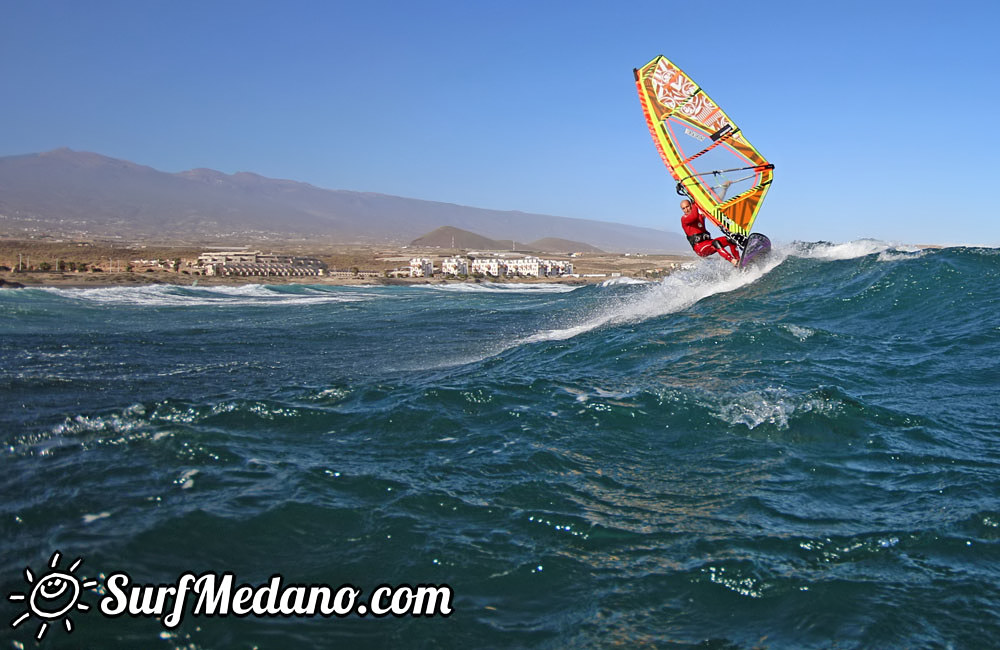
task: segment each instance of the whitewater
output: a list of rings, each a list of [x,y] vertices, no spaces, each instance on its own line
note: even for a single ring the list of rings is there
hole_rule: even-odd
[[[370,594],[381,585],[448,585],[454,595],[450,617],[187,617],[173,630],[153,618],[103,617],[95,609],[100,589],[83,590],[91,611],[73,613],[73,632],[53,626],[43,643],[108,647],[282,647],[297,646],[530,647],[988,647],[1000,636],[1000,249],[962,247],[927,249],[864,240],[840,244],[794,243],[778,247],[766,262],[740,273],[719,260],[699,260],[655,283],[622,278],[591,285],[488,283],[387,287],[300,286],[43,288],[0,291],[1,584],[8,594],[30,590],[24,568],[40,573],[57,549],[91,579],[125,571],[136,584],[174,584],[182,573],[232,572],[249,585],[263,585],[279,573],[287,584],[352,585]],[[2,632],[8,644],[34,643],[37,619]],[[8,622],[25,610],[24,603],[7,602]]]

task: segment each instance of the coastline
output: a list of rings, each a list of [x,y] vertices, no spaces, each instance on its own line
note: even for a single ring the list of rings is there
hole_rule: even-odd
[[[0,272],[0,290],[54,287],[72,289],[167,285],[187,287],[237,286],[248,285],[315,285],[338,286],[405,286],[443,284],[494,284],[499,285],[522,284],[553,284],[582,285],[599,283],[613,278],[609,277],[576,278],[570,277],[536,278],[486,278],[480,279],[434,278],[355,278],[316,276],[287,277],[283,276],[194,276],[168,272],[152,273],[75,272],[61,273],[33,271],[29,272]]]
[[[281,275],[219,276],[202,275],[191,263],[209,245],[177,244],[130,244],[99,242],[60,242],[0,239],[0,288],[30,287],[93,288],[116,286],[143,286],[159,284],[193,286],[285,285],[289,284],[343,286],[406,286],[411,285],[477,283],[505,284],[522,283],[594,284],[621,277],[654,280],[668,274],[694,257],[674,254],[587,253],[545,254],[572,260],[577,275],[553,277],[458,277],[438,275],[431,277],[385,277],[405,267],[413,257],[431,258],[437,266],[442,258],[468,254],[465,250],[398,246],[339,245],[319,242],[310,246],[295,242],[274,241],[272,250],[283,250],[292,254],[317,256],[331,271],[340,270],[334,275],[285,276]],[[132,266],[130,260],[150,260],[174,261],[173,268],[162,268],[170,264]],[[345,274],[344,268],[362,272],[361,278]],[[86,271],[74,270],[77,264],[85,265]]]

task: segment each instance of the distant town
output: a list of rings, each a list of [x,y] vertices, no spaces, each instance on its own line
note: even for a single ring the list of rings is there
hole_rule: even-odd
[[[273,282],[311,282],[355,284],[375,284],[391,282],[499,281],[554,281],[585,282],[625,276],[648,279],[660,278],[689,262],[689,257],[584,251],[550,255],[514,250],[468,250],[430,246],[372,246],[295,242],[273,242],[287,249],[281,253],[240,246],[156,245],[135,244],[125,245],[119,242],[11,240],[0,237],[0,273],[11,282],[42,284],[147,283],[151,282],[190,283],[201,277],[205,283],[252,282],[254,278],[267,278]]]
[[[528,256],[509,257],[505,255],[470,253],[466,256],[453,256],[441,260],[437,266],[430,257],[413,257],[407,266],[385,271],[365,270],[356,267],[351,269],[332,269],[317,257],[286,255],[243,250],[203,252],[196,260],[166,260],[136,259],[129,262],[126,271],[141,272],[149,270],[185,271],[189,274],[222,277],[325,277],[398,277],[427,278],[439,275],[456,278],[481,277],[574,277],[572,262]]]
[[[131,270],[143,271],[148,268],[178,271],[183,266],[192,274],[225,277],[276,276],[293,277],[321,276],[338,277],[395,277],[428,278],[438,275],[455,278],[482,277],[524,277],[580,277],[573,273],[573,263],[567,260],[544,259],[534,256],[508,256],[504,254],[472,252],[464,256],[453,256],[442,259],[437,266],[431,257],[413,257],[407,266],[385,271],[354,269],[330,269],[326,263],[315,257],[268,254],[258,251],[233,250],[201,253],[196,260],[176,263],[154,260],[133,260],[130,265]]]

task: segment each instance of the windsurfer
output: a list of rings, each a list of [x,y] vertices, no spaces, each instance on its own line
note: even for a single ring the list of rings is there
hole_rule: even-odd
[[[705,216],[697,204],[688,199],[683,199],[680,204],[683,214],[681,218],[682,228],[695,253],[701,257],[706,257],[714,253],[718,253],[722,257],[734,265],[739,264],[739,253],[734,243],[724,236],[713,239],[706,229]]]

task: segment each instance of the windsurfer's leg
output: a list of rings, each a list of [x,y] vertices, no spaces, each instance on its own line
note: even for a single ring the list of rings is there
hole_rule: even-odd
[[[735,265],[737,262],[730,253],[723,248],[719,248],[717,251],[719,255],[731,263]]]
[[[707,257],[715,252],[714,240],[705,240],[700,242],[693,247],[694,252],[701,257]]]
[[[727,239],[730,251],[733,257],[739,262],[740,256],[739,250],[734,241]]]
[[[735,265],[738,263],[739,255],[735,252],[734,248],[732,253],[726,249],[727,245],[732,247],[732,243],[725,237],[720,237],[715,239],[711,242],[718,254],[731,263]]]

